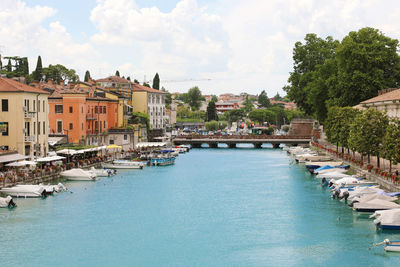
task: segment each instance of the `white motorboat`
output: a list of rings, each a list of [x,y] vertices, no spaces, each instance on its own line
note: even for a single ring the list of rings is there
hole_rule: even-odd
[[[332,169],[327,169],[319,171],[314,171],[313,173],[317,175],[320,175],[334,173],[334,172],[337,173],[343,173],[347,171],[349,171],[344,168],[330,168]]]
[[[341,171],[341,170],[339,171],[334,171],[322,173],[317,174],[316,177],[316,178],[321,179],[325,178],[326,179],[333,179],[337,180],[345,177],[353,177],[351,176],[343,173],[347,170]]]
[[[5,188],[0,189],[0,192],[4,193],[13,197],[22,197],[26,198],[33,197],[39,197],[46,196],[46,191],[43,187],[36,185],[37,186],[30,185],[26,185],[24,186],[17,186]]]
[[[114,169],[95,169],[93,166],[89,171],[93,173],[98,177],[108,177],[112,176],[116,174],[116,170]]]
[[[353,189],[348,191],[349,194],[348,199],[348,200],[353,201],[353,199],[355,199],[372,194],[376,194],[383,191],[382,189],[381,189],[377,186],[370,186],[366,187],[356,187]]]
[[[351,207],[356,203],[361,203],[368,202],[375,199],[378,199],[392,202],[398,200],[398,198],[381,194],[375,193],[377,194],[370,194],[364,195],[360,197],[356,197],[352,199],[352,202],[348,205]]]
[[[56,190],[55,190],[54,186],[46,185],[48,186],[42,185],[44,184],[41,184],[37,185],[17,185],[14,187],[23,188],[29,190],[40,190],[38,189],[43,188],[45,192],[44,191],[44,195],[49,195],[53,194]]]
[[[0,197],[0,208],[11,208],[16,206],[16,205],[13,200],[11,196],[8,196],[5,198]]]
[[[400,208],[400,205],[393,202],[379,199],[374,199],[369,201],[361,203],[354,203],[353,208],[355,211],[362,212],[374,212],[378,210],[386,210]]]
[[[115,169],[143,169],[144,165],[144,162],[125,160],[115,160],[111,163],[108,163],[104,164],[105,169],[106,168]]]
[[[68,180],[79,181],[92,181],[96,180],[96,175],[89,171],[86,171],[82,169],[78,168],[75,168],[70,170],[64,171],[60,173],[61,177],[62,177]]]
[[[62,191],[67,191],[67,188],[61,183],[56,184],[58,185],[43,185],[42,183],[38,185],[41,186],[47,191],[45,192],[54,192],[58,193]]]
[[[389,239],[385,239],[384,241],[379,243],[375,243],[374,246],[377,246],[384,245],[384,249],[385,251],[396,252],[400,252],[400,241],[390,241]]]
[[[369,218],[375,218],[374,223],[376,225],[376,229],[389,230],[400,230],[400,209],[391,209],[389,210],[379,210],[374,212]]]

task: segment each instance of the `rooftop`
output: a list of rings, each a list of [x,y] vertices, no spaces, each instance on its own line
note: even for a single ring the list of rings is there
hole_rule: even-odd
[[[152,93],[153,93],[167,94],[168,93],[160,90],[159,90],[147,87],[148,86],[139,85],[141,84],[132,83],[132,90],[135,91],[144,91]]]
[[[117,76],[109,76],[109,77],[96,80],[96,82],[108,82],[125,83],[131,83],[130,81],[124,78]]]
[[[368,104],[378,102],[389,101],[396,100],[400,100],[400,89],[393,89],[390,91],[389,89],[389,92],[381,94],[376,97],[366,100],[360,103],[361,104]]]
[[[49,94],[49,92],[30,86],[7,78],[0,78],[0,92],[27,92],[45,94]]]

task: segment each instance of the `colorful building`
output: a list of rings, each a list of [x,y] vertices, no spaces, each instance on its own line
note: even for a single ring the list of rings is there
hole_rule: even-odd
[[[229,111],[240,108],[238,102],[234,101],[219,101],[215,103],[217,113],[224,113],[228,111]]]
[[[132,86],[132,104],[134,112],[140,112],[149,115],[150,125],[150,130],[154,131],[159,133],[155,135],[161,135],[164,133],[166,125],[166,120],[168,120],[166,113],[165,102],[165,98],[167,93],[162,91],[137,84],[133,83]]]
[[[4,150],[16,150],[21,154],[32,157],[43,157],[47,155],[48,151],[48,131],[49,125],[48,114],[49,110],[48,101],[49,92],[6,78],[0,78],[0,147]]]

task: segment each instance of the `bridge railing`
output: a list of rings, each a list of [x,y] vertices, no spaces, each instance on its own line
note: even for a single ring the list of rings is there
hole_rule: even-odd
[[[175,138],[178,139],[193,140],[193,139],[197,140],[201,139],[202,140],[208,139],[209,140],[234,139],[253,139],[251,140],[258,139],[262,140],[269,139],[311,139],[311,134],[310,136],[288,135],[219,135],[221,136],[213,135],[180,135]]]

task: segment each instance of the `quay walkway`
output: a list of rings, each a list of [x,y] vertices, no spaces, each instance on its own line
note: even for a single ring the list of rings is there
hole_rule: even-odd
[[[179,135],[172,141],[176,145],[190,145],[194,148],[200,148],[203,144],[207,144],[211,148],[217,148],[220,143],[226,144],[230,148],[236,148],[236,144],[253,144],[255,148],[261,148],[263,143],[267,143],[272,144],[274,148],[279,148],[280,144],[295,146],[303,144],[309,144],[311,140],[311,136],[303,136],[273,135],[226,135],[222,136],[208,135]]]

